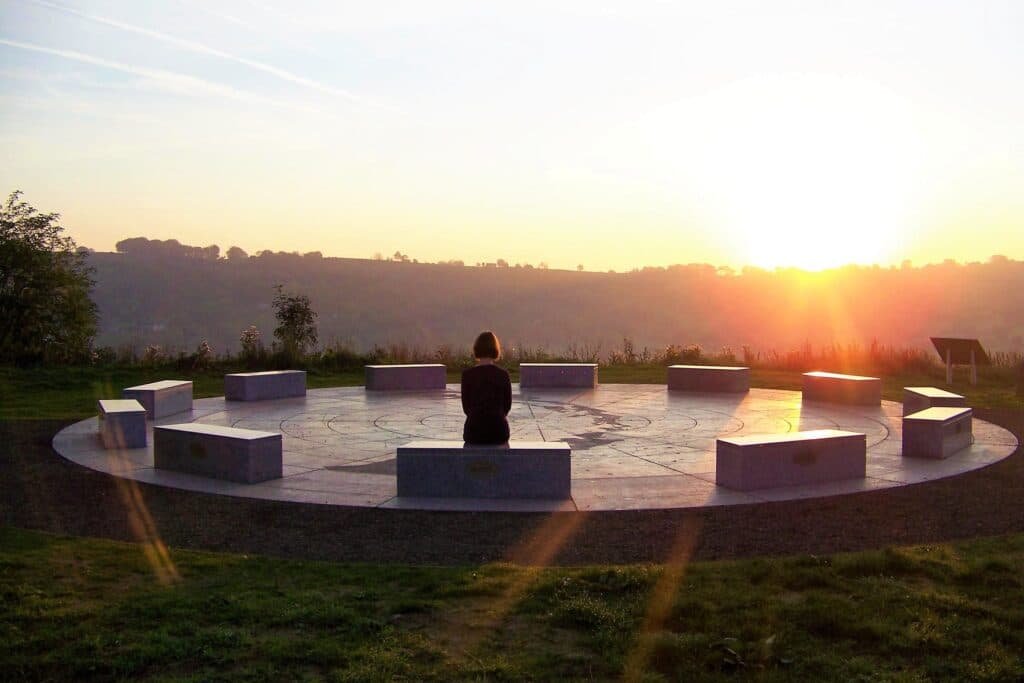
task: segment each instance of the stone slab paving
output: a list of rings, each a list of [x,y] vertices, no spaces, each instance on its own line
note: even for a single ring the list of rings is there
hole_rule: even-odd
[[[123,450],[102,448],[96,417],[69,426],[55,436],[52,446],[65,458],[92,469],[143,482],[203,492],[254,498],[337,505],[409,509],[513,511],[666,509],[730,505],[830,496],[924,482],[984,467],[1011,455],[1018,443],[1011,432],[975,418],[974,445],[942,461],[901,457],[902,405],[886,401],[880,406],[802,405],[800,391],[752,389],[743,395],[668,392],[664,385],[605,384],[592,389],[525,389],[513,384],[513,406],[509,417],[512,440],[568,442],[572,448],[572,501],[553,505],[548,501],[397,499],[394,461],[397,447],[415,439],[460,440],[463,421],[458,385],[449,385],[444,392],[376,393],[357,387],[310,390],[307,396],[254,403],[225,402],[224,397],[197,399],[192,411],[159,419],[146,426],[195,422],[282,433],[284,478],[249,485],[154,469],[152,447]],[[867,475],[865,479],[745,492],[731,491],[715,485],[715,440],[719,437],[809,430],[838,429],[867,434]]]

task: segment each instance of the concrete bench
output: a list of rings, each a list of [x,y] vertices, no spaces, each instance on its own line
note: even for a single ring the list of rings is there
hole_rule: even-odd
[[[176,380],[165,380],[126,388],[122,392],[122,398],[137,400],[145,409],[148,419],[152,420],[178,413],[191,411],[193,406],[193,385],[192,381]]]
[[[902,455],[906,457],[916,457],[942,459],[970,446],[973,440],[972,425],[973,409],[965,407],[932,407],[903,417]]]
[[[520,368],[520,388],[595,388],[598,384],[598,364],[564,363],[521,363]]]
[[[146,417],[146,409],[135,399],[99,399],[98,403],[99,421],[99,433],[105,448],[142,448],[147,446]]]
[[[835,430],[814,430],[810,431],[780,434],[741,436],[718,439],[716,447],[716,485],[743,491],[809,484],[864,477],[866,473],[866,434]]]
[[[365,365],[365,384],[366,390],[374,391],[379,390],[444,390],[447,382],[446,366],[442,364],[398,364],[394,365]]]
[[[244,401],[253,401],[306,396],[306,372],[298,370],[275,371],[227,374],[224,378],[225,394],[225,400]]]
[[[501,446],[478,446],[465,444],[461,441],[413,441],[397,449],[397,490],[399,496],[433,498],[469,498],[568,499],[571,492],[571,449],[568,444],[556,442],[514,442]]]
[[[197,423],[160,426],[154,427],[154,463],[156,468],[171,470],[242,483],[253,483],[280,478],[283,472],[282,457],[282,434]]]
[[[750,379],[749,368],[744,367],[673,365],[668,367],[667,374],[667,389],[672,391],[711,392],[724,392],[741,393],[749,391]]]
[[[881,405],[881,382],[879,378],[821,372],[809,372],[803,374],[802,400],[859,405]]]
[[[903,416],[909,415],[933,407],[966,407],[966,400],[964,396],[933,387],[904,387],[903,394]]]

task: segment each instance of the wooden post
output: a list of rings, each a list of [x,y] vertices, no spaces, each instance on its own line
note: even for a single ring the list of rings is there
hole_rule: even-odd
[[[951,347],[947,347],[946,356],[946,385],[952,385],[953,379],[952,373],[951,352]]]
[[[975,351],[972,347],[970,356],[971,366],[971,385],[977,385],[977,368],[975,356]]]

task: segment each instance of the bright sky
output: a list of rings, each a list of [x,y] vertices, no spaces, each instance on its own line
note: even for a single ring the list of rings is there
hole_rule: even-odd
[[[22,188],[26,200],[43,211],[58,211],[77,242],[104,251],[124,237],[175,238],[185,243],[366,257],[400,251],[421,260],[508,261],[602,270],[696,262],[730,265],[826,267],[839,264],[986,260],[993,253],[1024,259],[1024,2],[1011,1],[601,2],[309,2],[304,0],[146,1],[0,0],[0,193]]]

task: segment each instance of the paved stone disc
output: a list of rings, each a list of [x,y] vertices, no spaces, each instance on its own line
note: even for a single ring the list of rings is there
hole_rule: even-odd
[[[904,485],[960,474],[1003,459],[1015,450],[1018,441],[1009,431],[975,418],[973,446],[943,461],[901,458],[901,405],[885,401],[881,407],[802,404],[800,392],[756,389],[741,395],[668,392],[664,385],[607,384],[591,390],[513,389],[513,407],[509,417],[512,440],[564,441],[572,445],[572,502],[405,499],[396,498],[395,453],[398,446],[416,439],[459,440],[464,420],[457,384],[436,392],[367,392],[361,387],[311,390],[305,398],[242,403],[213,398],[195,400],[193,412],[162,418],[156,424],[199,422],[283,433],[284,478],[255,485],[237,484],[153,468],[152,431],[147,449],[104,450],[98,440],[96,418],[71,425],[54,437],[54,448],[65,457],[84,466],[134,480],[187,489],[238,496],[341,505],[429,509],[518,510],[609,510],[699,507],[825,496]],[[832,428],[867,434],[867,478],[744,493],[715,486],[715,439],[729,435],[779,433]]]

